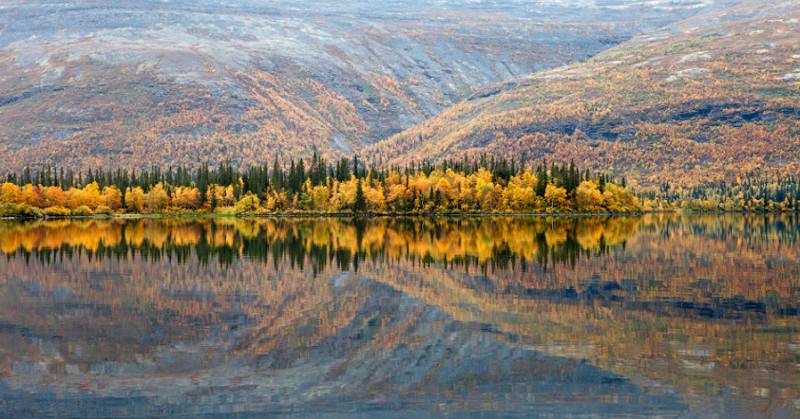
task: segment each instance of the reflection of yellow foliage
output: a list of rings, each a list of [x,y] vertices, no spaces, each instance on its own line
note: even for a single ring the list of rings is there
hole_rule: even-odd
[[[567,232],[562,229],[549,229],[545,231],[546,243],[550,246],[554,246],[567,241]]]
[[[736,366],[766,364],[793,380],[797,373],[780,369],[796,363],[797,357],[781,343],[797,339],[797,319],[767,311],[773,326],[787,331],[781,335],[744,320],[713,321],[684,312],[665,301],[686,300],[705,305],[736,298],[796,305],[800,267],[797,263],[773,264],[774,260],[800,261],[791,234],[768,228],[763,217],[725,216],[683,217],[659,214],[644,217],[532,218],[509,217],[397,219],[240,219],[52,220],[29,222],[0,221],[0,249],[4,251],[57,249],[64,245],[94,250],[122,242],[170,250],[169,245],[188,246],[204,242],[210,247],[237,246],[235,270],[213,260],[203,266],[194,252],[186,264],[134,257],[89,260],[85,252],[59,264],[57,271],[43,263],[27,262],[22,255],[0,258],[0,283],[11,287],[22,278],[35,278],[42,296],[60,287],[78,295],[86,307],[102,307],[113,315],[65,317],[58,327],[90,346],[96,330],[114,334],[116,315],[147,327],[168,327],[175,338],[199,332],[189,326],[201,319],[209,324],[225,324],[225,314],[240,310],[256,323],[239,342],[235,352],[280,357],[287,361],[307,355],[311,348],[359,319],[359,310],[371,295],[367,283],[377,280],[428,304],[439,306],[455,320],[488,323],[542,350],[561,355],[580,354],[590,362],[607,368],[641,368],[675,381],[704,375],[679,369],[673,363],[686,359],[686,348],[709,347],[704,359],[739,384],[748,383]],[[324,270],[311,275],[313,258],[307,254],[292,268],[285,253],[274,264],[243,257],[243,242],[250,240],[272,246],[299,238],[302,249],[333,255],[340,249],[349,254],[368,255],[359,264],[359,274],[338,271],[330,258]],[[577,244],[580,252],[626,242],[626,251],[603,254],[602,263],[578,257],[574,264],[549,264],[547,269],[521,270],[520,260],[535,260],[539,250],[553,252]],[[40,332],[52,333],[53,322],[36,309],[42,302],[25,300],[23,292],[0,296],[3,317]],[[609,291],[616,299],[558,298],[559,290],[586,291],[590,282],[630,281],[631,287]],[[470,258],[483,263],[510,253],[516,261],[471,275],[461,266],[418,263],[427,257],[439,262]],[[407,320],[370,338],[379,348],[416,341],[403,332],[413,327],[413,312]],[[145,350],[134,339],[114,348],[96,347],[89,360],[128,359]],[[775,218],[788,225],[797,221],[787,216]],[[385,317],[376,318],[376,328],[384,328]],[[125,275],[91,275],[95,273],[121,272]],[[165,311],[170,313],[170,324],[163,324]],[[695,284],[700,277],[707,283],[703,288]],[[124,333],[150,333],[127,328]],[[755,272],[759,275],[741,275],[733,272]],[[660,311],[648,310],[651,303]]]
[[[21,243],[20,236],[15,235],[8,237],[5,234],[0,243],[0,249],[5,253],[11,253],[17,250],[21,247]]]
[[[600,240],[604,233],[604,226],[599,224],[583,224],[578,227],[576,237],[578,242],[582,248],[595,248],[599,246]]]
[[[199,242],[203,232],[200,226],[192,225],[187,225],[183,226],[177,226],[172,229],[171,236],[172,243],[179,246],[186,245],[192,245]]]
[[[251,240],[263,236],[268,243],[295,234],[305,238],[307,251],[312,245],[339,250],[345,250],[352,255],[362,251],[369,255],[381,251],[396,257],[404,255],[422,258],[428,256],[437,261],[472,258],[482,263],[492,259],[496,252],[505,249],[528,260],[534,260],[538,251],[537,235],[543,235],[547,246],[556,246],[566,242],[572,235],[583,248],[590,249],[599,247],[602,236],[605,245],[614,245],[624,240],[634,232],[637,224],[636,218],[608,218],[592,217],[577,221],[557,218],[538,218],[523,221],[513,218],[497,218],[450,220],[425,219],[413,223],[414,228],[409,230],[400,222],[388,219],[373,219],[366,223],[360,233],[355,225],[346,220],[336,219],[317,219],[313,221],[287,221],[271,219],[250,220],[238,218],[223,218],[190,222],[177,219],[127,221],[91,220],[87,221],[51,220],[6,228],[0,223],[0,236],[3,252],[10,253],[20,248],[30,251],[37,249],[56,249],[65,244],[97,250],[101,244],[112,247],[124,238],[129,246],[141,246],[146,243],[157,248],[163,248],[168,245],[185,246],[197,245],[204,238],[211,247],[234,246],[237,237]]]

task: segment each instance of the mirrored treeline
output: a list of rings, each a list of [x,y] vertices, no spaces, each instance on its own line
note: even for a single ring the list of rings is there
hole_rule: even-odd
[[[715,411],[731,414],[796,414],[800,401],[800,247],[798,218],[792,214],[769,215],[753,214],[699,215],[653,214],[640,217],[518,217],[189,219],[0,221],[0,353],[0,414],[38,406],[30,411],[50,415],[54,405],[81,417],[92,400],[108,414],[137,411],[152,415],[247,411],[309,414],[338,409],[384,411],[399,408],[433,412],[558,412],[680,416]],[[120,409],[114,400],[139,400],[150,402]]]
[[[562,217],[492,217],[456,218],[439,217],[431,219],[397,218],[307,219],[210,219],[193,222],[169,219],[146,219],[123,222],[112,220],[94,220],[66,224],[62,221],[37,221],[21,224],[13,222],[0,223],[0,235],[4,243],[2,250],[10,257],[20,254],[44,264],[84,255],[91,259],[142,257],[145,261],[163,258],[186,264],[190,254],[195,254],[204,266],[213,258],[226,266],[240,256],[276,264],[285,258],[301,269],[307,259],[316,273],[333,263],[339,270],[356,269],[365,259],[400,258],[425,265],[436,263],[486,272],[517,267],[525,272],[532,263],[545,267],[560,263],[574,265],[576,260],[604,254],[613,246],[624,245],[626,238],[634,232],[640,222],[640,217],[594,217],[581,219]]]

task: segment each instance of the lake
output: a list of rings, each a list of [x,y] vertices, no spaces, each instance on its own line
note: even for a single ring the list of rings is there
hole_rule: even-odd
[[[291,218],[0,220],[0,417],[79,416],[329,416],[333,417],[480,416],[756,416],[800,416],[800,221],[797,214],[651,215],[633,217]]]

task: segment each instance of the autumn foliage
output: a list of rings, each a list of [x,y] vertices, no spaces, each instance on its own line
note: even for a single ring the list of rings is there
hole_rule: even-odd
[[[601,173],[580,172],[573,164],[516,168],[515,161],[488,159],[484,155],[480,161],[444,162],[437,166],[424,163],[405,168],[380,171],[359,166],[357,157],[353,158],[352,171],[348,159],[341,159],[335,167],[326,165],[323,159],[315,157],[307,171],[302,160],[285,170],[276,162],[272,169],[261,167],[238,173],[228,164],[212,171],[205,165],[192,174],[185,168],[171,169],[166,174],[156,169],[129,177],[126,172],[88,172],[86,176],[91,182],[82,184],[62,175],[25,172],[0,185],[0,203],[10,206],[22,205],[52,216],[121,213],[159,213],[206,212],[263,214],[285,212],[328,213],[354,212],[381,213],[563,213],[636,212],[642,209],[633,193]],[[5,209],[7,215],[24,215]]]
[[[712,16],[702,22],[689,21],[672,26],[655,36],[642,36],[582,63],[537,73],[525,79],[487,88],[429,120],[362,151],[374,160],[397,165],[420,159],[460,158],[487,152],[508,158],[526,156],[538,159],[573,160],[581,166],[625,177],[639,191],[656,190],[666,183],[687,189],[720,182],[731,182],[750,173],[772,176],[798,176],[800,172],[800,120],[797,105],[800,101],[800,53],[798,25],[790,23],[800,18],[797,10],[743,5],[740,15],[752,17],[733,20]]]

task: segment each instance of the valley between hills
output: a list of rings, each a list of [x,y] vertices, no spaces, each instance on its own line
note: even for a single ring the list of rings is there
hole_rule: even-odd
[[[574,161],[578,168],[625,178],[635,190],[684,195],[705,184],[715,187],[753,177],[777,187],[777,180],[796,176],[800,167],[800,15],[793,1],[620,2],[424,2],[276,2],[267,6],[243,2],[119,2],[112,6],[89,0],[53,4],[24,0],[0,8],[4,23],[0,37],[0,174],[21,173],[23,169],[67,168],[73,171],[189,167],[196,171],[203,161],[214,168],[226,162],[243,171],[278,160],[283,168],[315,154],[332,161],[356,155],[375,168],[402,167],[413,163],[482,158],[486,154],[533,164]]]

